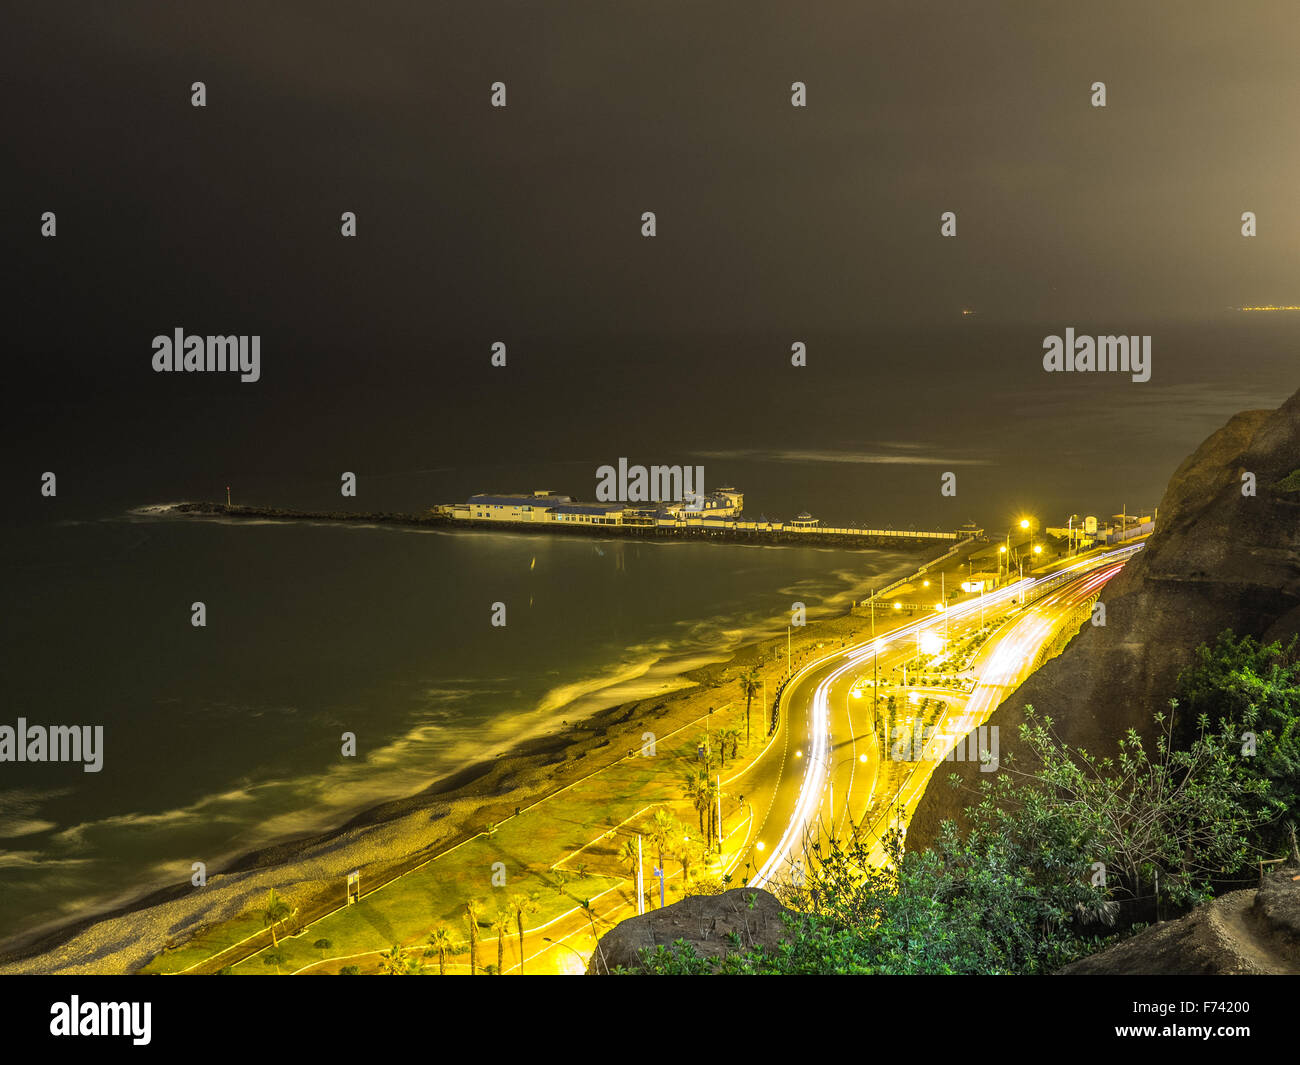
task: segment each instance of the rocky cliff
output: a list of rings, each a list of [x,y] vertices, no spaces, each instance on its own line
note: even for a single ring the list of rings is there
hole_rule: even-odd
[[[1162,500],[1156,530],[1147,544],[1104,589],[1105,627],[1086,623],[1062,655],[1044,665],[996,709],[989,723],[999,726],[1002,752],[1015,749],[1024,706],[1031,703],[1040,716],[1051,716],[1063,741],[1098,754],[1115,754],[1116,742],[1130,726],[1147,735],[1153,713],[1166,707],[1178,674],[1198,645],[1229,629],[1266,640],[1289,639],[1300,627],[1300,395],[1298,391],[1279,410],[1241,412],[1206,440],[1173,474]],[[942,819],[960,819],[979,778],[973,764],[953,763],[937,773],[911,823],[907,847],[927,847]],[[960,791],[948,786],[949,769],[966,778]]]
[[[1300,868],[1290,867],[1272,873],[1259,888],[1231,892],[1201,906],[1182,918],[1157,924],[1135,936],[1063,968],[1060,975],[1300,975]]]

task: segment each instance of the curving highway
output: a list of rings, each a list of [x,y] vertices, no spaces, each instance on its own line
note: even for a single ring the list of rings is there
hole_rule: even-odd
[[[1027,579],[895,628],[804,668],[791,680],[782,697],[780,730],[769,752],[743,781],[752,817],[728,871],[760,887],[800,875],[806,847],[815,839],[860,837],[869,843],[874,862],[887,860],[880,840],[894,827],[904,830],[938,762],[948,755],[979,758],[973,744],[959,744],[959,739],[986,722],[990,714],[1035,669],[1040,650],[1053,639],[1072,612],[1090,600],[1142,544],[1136,544],[1074,561],[1043,576]],[[913,658],[927,635],[945,634],[950,642],[974,634],[986,623],[998,624],[971,663],[976,682],[968,695],[947,690],[893,687],[886,689],[915,703],[923,694],[949,703],[923,753],[919,743],[896,743],[884,754],[874,720],[871,680],[895,676],[895,667]],[[890,755],[905,768],[882,773],[882,758]]]

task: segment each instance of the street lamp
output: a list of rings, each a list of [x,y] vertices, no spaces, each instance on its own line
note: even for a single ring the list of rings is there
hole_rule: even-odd
[[[584,958],[577,949],[568,944],[558,940],[554,940],[549,937],[543,937],[544,942],[550,943],[554,946],[560,946],[571,951],[577,956],[585,971],[588,965],[588,959]]]
[[[1012,527],[1008,527],[1004,546],[1000,549],[1000,553],[1006,553],[1008,557],[1007,560],[1008,564],[1007,573],[1009,580],[1010,568],[1010,534]],[[1017,524],[1022,531],[1028,531],[1032,534],[1034,521],[1029,517],[1023,517],[1018,520]]]

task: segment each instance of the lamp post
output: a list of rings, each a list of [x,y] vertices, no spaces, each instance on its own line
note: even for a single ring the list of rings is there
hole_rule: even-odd
[[[877,721],[879,706],[878,653],[878,645],[873,641],[873,730],[879,727]]]
[[[715,777],[717,785],[717,812],[718,834],[718,853],[721,858],[723,848],[723,830],[722,807],[722,794],[720,773]]]
[[[1010,574],[1010,531],[1015,526],[1009,526],[1004,547],[1000,549],[1000,553],[1006,553],[1008,566],[1007,571],[1008,581]],[[1029,531],[1031,536],[1033,531],[1031,518],[1023,517],[1017,523],[1021,530]],[[1020,569],[1021,577],[1023,580],[1023,560],[1020,560]],[[1023,593],[1021,596],[1021,603],[1023,606]]]
[[[941,571],[941,605],[944,612],[944,632],[945,652],[948,638],[948,618],[946,610],[946,585],[945,576]]]

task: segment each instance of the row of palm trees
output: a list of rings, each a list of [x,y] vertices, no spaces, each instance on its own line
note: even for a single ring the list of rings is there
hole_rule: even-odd
[[[666,872],[665,858],[670,858],[678,862],[681,867],[684,887],[690,883],[692,867],[701,867],[707,857],[708,849],[700,840],[691,838],[685,826],[665,807],[657,807],[653,814],[649,830],[645,834],[656,860],[657,868]],[[697,771],[688,775],[689,786],[708,796],[706,800],[711,811],[707,817],[701,811],[701,825],[706,822],[711,830],[715,821],[717,789],[716,782],[710,784],[706,773]],[[634,839],[625,839],[617,856],[628,867],[629,875],[635,884],[638,863],[643,857]]]
[[[689,884],[692,864],[701,864],[716,845],[720,850],[722,828],[719,815],[719,800],[723,796],[718,779],[706,769],[690,768],[681,784],[683,797],[690,801],[698,816],[703,843],[690,837],[685,828],[666,807],[655,808],[647,835],[657,859],[657,868],[666,872],[665,857],[671,857],[681,864],[684,886]],[[720,767],[724,767],[728,751],[735,759],[742,734],[740,728],[721,728],[711,733],[708,767],[713,768],[715,753]],[[746,702],[744,738],[747,746],[750,740],[750,715],[752,700],[761,688],[761,672],[755,667],[740,675],[739,680]],[[617,857],[627,865],[631,879],[636,882],[638,865],[642,857],[634,839],[625,839]]]
[[[480,968],[478,959],[479,929],[487,915],[486,903],[482,900],[473,899],[466,903],[465,921],[468,929],[468,945],[459,943],[448,925],[437,925],[427,939],[427,948],[438,955],[439,975],[445,975],[447,956],[468,949],[471,975],[476,975]],[[539,904],[533,894],[514,893],[509,898],[505,907],[498,910],[488,921],[488,925],[497,935],[497,961],[494,972],[499,975],[504,972],[504,955],[506,941],[513,932],[517,937],[519,956],[519,972],[523,975],[525,962],[524,947],[525,918],[539,910]]]
[[[705,838],[705,851],[711,851],[721,838],[721,827],[719,823],[718,808],[721,794],[718,778],[704,770],[692,769],[686,773],[682,786],[683,797],[689,800],[694,808],[699,819],[699,829]]]
[[[715,845],[721,847],[721,827],[717,810],[721,793],[718,780],[705,769],[688,770],[682,786],[683,796],[690,800],[697,813],[704,842],[692,839],[681,824],[665,806],[655,809],[648,836],[657,858],[657,868],[666,872],[665,857],[671,857],[681,864],[684,886],[690,883],[691,866],[701,864]],[[538,911],[536,896],[516,892],[487,924],[497,935],[498,954],[495,974],[503,973],[505,942],[513,931],[517,937],[520,958],[519,971],[523,974],[525,917]],[[299,911],[271,888],[263,914],[264,925],[270,928],[274,950],[278,951],[277,929],[283,930]],[[381,972],[392,975],[422,974],[425,964],[397,943],[381,955]],[[439,925],[430,933],[425,946],[437,954],[439,975],[445,975],[447,957],[465,949],[447,925]],[[476,899],[465,904],[471,976],[478,973],[478,932],[486,914],[486,903]],[[744,739],[749,746],[751,703],[761,686],[761,673],[756,666],[738,677],[746,702]],[[740,728],[722,728],[714,732],[720,764],[724,767],[728,749],[735,759],[741,734]],[[618,857],[628,865],[634,883],[641,854],[635,842],[629,838],[623,844]]]

